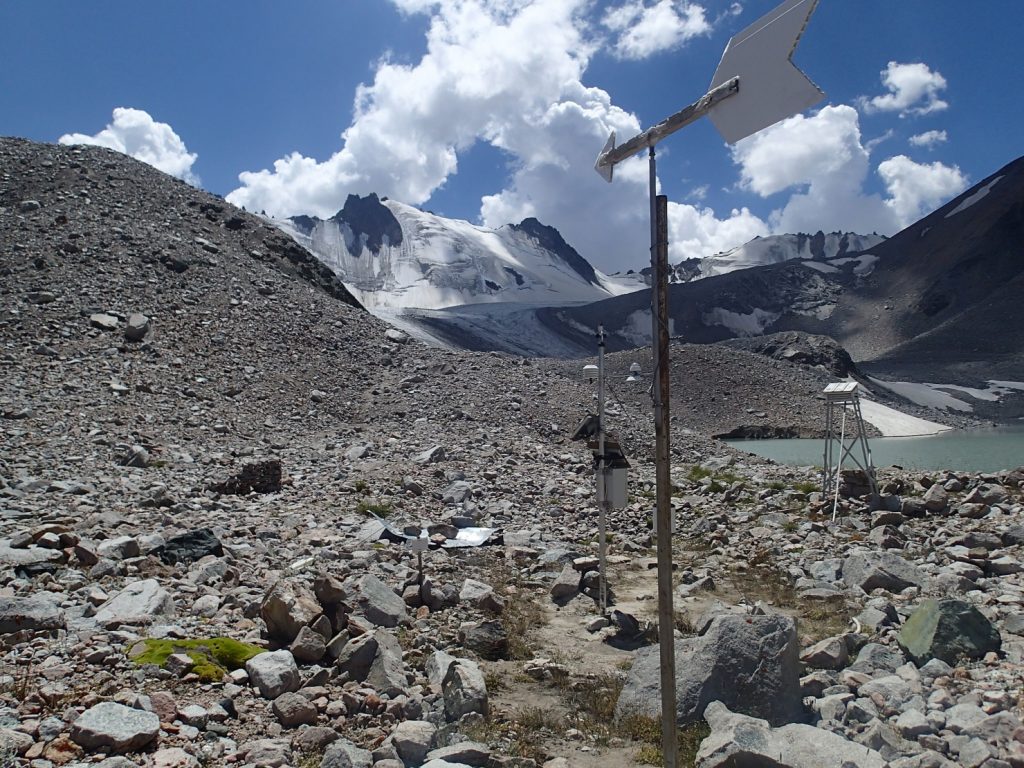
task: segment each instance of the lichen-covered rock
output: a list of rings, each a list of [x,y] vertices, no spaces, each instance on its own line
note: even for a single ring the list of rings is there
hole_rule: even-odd
[[[902,627],[897,639],[898,643],[903,650],[916,664],[921,665],[933,658],[937,658],[954,666],[964,657],[973,659],[982,657],[988,652],[1001,650],[1001,639],[998,629],[975,607],[961,600],[924,600]]]

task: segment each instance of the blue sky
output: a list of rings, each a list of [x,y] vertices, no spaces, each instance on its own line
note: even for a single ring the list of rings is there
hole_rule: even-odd
[[[639,160],[622,165],[615,183],[607,186],[592,170],[593,160],[611,127],[624,139],[704,94],[728,38],[774,6],[776,0],[605,0],[296,0],[285,5],[261,0],[162,3],[9,1],[0,4],[0,133],[45,141],[91,141],[119,148],[248,208],[278,215],[334,213],[349,193],[377,192],[443,214],[495,226],[531,215],[558,227],[583,254],[606,272],[642,266],[646,260],[646,164]],[[894,232],[1021,154],[1024,95],[1020,77],[1018,32],[1024,25],[1024,4],[1011,0],[969,4],[944,0],[821,0],[794,59],[828,94],[822,105],[730,148],[704,119],[659,146],[659,181],[670,198],[672,259],[709,254],[770,232],[819,229]]]

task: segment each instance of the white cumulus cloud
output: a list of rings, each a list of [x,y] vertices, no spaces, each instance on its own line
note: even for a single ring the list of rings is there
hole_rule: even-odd
[[[132,108],[118,107],[113,110],[111,123],[95,135],[76,133],[62,135],[58,140],[62,145],[86,144],[106,147],[123,153],[196,186],[200,183],[199,178],[191,171],[198,154],[189,152],[184,142],[169,124],[155,121],[146,111]]]
[[[583,83],[590,60],[601,45],[618,46],[652,14],[669,12],[690,29],[681,35],[703,34],[707,23],[701,5],[660,0],[616,0],[617,21],[607,13],[595,15],[593,0],[391,0],[404,13],[429,15],[426,52],[417,62],[379,61],[372,81],[358,87],[353,118],[342,134],[339,150],[324,160],[293,153],[277,160],[270,169],[240,173],[240,186],[228,195],[229,202],[276,216],[303,214],[334,215],[348,194],[379,193],[417,206],[426,203],[441,185],[457,182],[460,155],[479,141],[501,149],[508,162],[492,191],[480,200],[479,221],[493,228],[531,216],[558,228],[567,241],[598,268],[611,273],[649,264],[648,177],[645,159],[635,157],[616,166],[614,184],[607,184],[593,171],[594,158],[611,130],[621,141],[641,130],[637,118],[614,104],[606,91]],[[690,204],[670,203],[671,260],[708,256],[770,232],[833,230],[893,233],[945,189],[952,189],[940,165],[924,166],[891,158],[883,172],[871,162],[872,144],[862,142],[857,109],[841,105],[789,119],[734,147],[741,188],[765,198],[782,193],[788,195],[767,218],[739,206],[721,215],[692,194]],[[883,193],[865,192],[868,182],[881,178]],[[620,33],[608,40],[609,18]]]
[[[640,267],[649,262],[648,239],[647,164],[642,160],[629,160],[617,166],[615,184],[608,185],[592,170],[596,154],[612,129],[622,139],[641,130],[636,118],[613,104],[607,92],[583,85],[582,78],[597,45],[585,13],[592,8],[587,0],[393,0],[404,13],[430,13],[426,55],[413,64],[380,63],[372,82],[358,88],[354,119],[343,135],[343,147],[323,162],[295,152],[276,161],[272,169],[241,173],[241,186],[226,196],[231,203],[278,216],[301,214],[334,215],[348,194],[376,192],[412,204],[425,204],[434,191],[457,175],[459,154],[480,140],[504,151],[508,158],[508,179],[481,201],[480,218],[485,225],[497,227],[532,215],[559,229],[567,241],[602,270],[616,271]],[[673,258],[709,254],[736,245],[729,232],[764,234],[768,227],[746,211],[738,211],[719,221],[710,209],[673,205],[670,212],[680,237],[672,248]]]
[[[950,167],[938,162],[927,164],[918,163],[903,155],[898,155],[880,163],[877,169],[891,196],[885,203],[892,209],[902,226],[908,225],[968,187],[968,180],[957,166]]]
[[[909,141],[912,146],[923,147],[931,149],[940,144],[944,143],[949,139],[946,130],[931,130],[910,137]]]
[[[741,186],[764,197],[787,190],[794,190],[786,202],[769,217],[774,232],[847,230],[893,234],[968,186],[967,180],[957,167],[950,167],[941,163],[921,164],[901,155],[883,161],[875,168],[885,187],[885,196],[866,192],[866,186],[872,169],[871,150],[862,141],[857,110],[847,105],[827,106],[812,116],[794,116],[737,144],[733,149],[733,159],[740,166]]]
[[[870,98],[862,98],[860,103],[865,112],[899,112],[901,116],[929,114],[947,109],[949,105],[938,95],[947,88],[947,81],[938,71],[932,71],[925,63],[900,63],[891,60],[881,74],[882,83],[887,89],[888,93]]]
[[[684,0],[630,0],[621,5],[608,9],[603,18],[603,25],[617,36],[613,48],[618,57],[632,60],[646,58],[656,53],[676,48],[694,37],[709,33],[712,27],[706,18],[704,6]]]

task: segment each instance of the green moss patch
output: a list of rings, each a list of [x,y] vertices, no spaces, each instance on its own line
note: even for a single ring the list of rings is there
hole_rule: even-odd
[[[154,664],[163,668],[169,656],[176,653],[185,653],[193,660],[193,666],[190,671],[196,674],[205,682],[218,682],[222,680],[227,671],[242,668],[247,660],[267,650],[258,646],[241,642],[227,637],[215,637],[195,639],[161,639],[147,638],[134,645],[129,655],[132,661],[139,665]]]

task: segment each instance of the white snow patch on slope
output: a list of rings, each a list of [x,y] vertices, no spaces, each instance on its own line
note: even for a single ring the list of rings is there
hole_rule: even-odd
[[[652,343],[653,320],[650,309],[635,310],[628,316],[622,328],[615,333],[634,346],[645,346]],[[669,318],[669,336],[675,335],[674,319]]]
[[[1024,383],[1016,382],[990,380],[986,389],[947,384],[903,382],[886,381],[872,378],[871,381],[919,405],[942,410],[954,410],[962,412],[972,412],[974,407],[944,390],[950,390],[963,393],[969,397],[980,401],[997,402],[1013,391],[1024,391]]]
[[[953,429],[948,426],[918,418],[873,401],[861,397],[860,404],[863,418],[874,426],[886,437],[904,437],[936,434]]]
[[[945,392],[935,389],[935,385],[923,383],[883,381],[878,379],[871,379],[871,381],[897,394],[918,405],[941,410],[949,409],[964,412],[969,412],[974,409],[968,404]]]
[[[987,196],[992,188],[1004,177],[998,176],[986,185],[965,199],[953,210],[946,214],[945,218],[947,219],[967,209]]]
[[[829,263],[835,265],[842,265],[853,262],[858,263],[854,268],[854,273],[861,276],[865,276],[871,273],[879,257],[872,254],[864,254],[854,257],[846,257],[830,260]]]
[[[716,306],[713,310],[702,315],[702,322],[706,325],[719,325],[727,328],[741,337],[758,335],[762,333],[767,326],[779,319],[780,314],[766,311],[756,307],[750,314],[735,313]]]
[[[825,274],[830,274],[837,273],[841,270],[824,262],[812,261],[802,261],[802,265]]]

